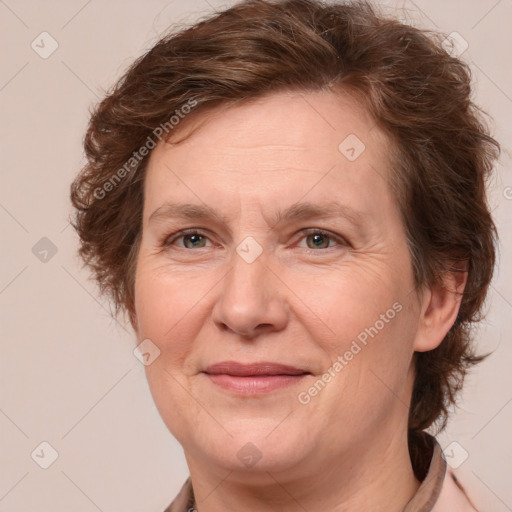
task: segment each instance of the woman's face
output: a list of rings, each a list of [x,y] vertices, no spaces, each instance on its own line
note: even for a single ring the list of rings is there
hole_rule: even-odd
[[[152,152],[147,170],[142,237],[136,275],[135,326],[138,342],[148,338],[161,352],[145,369],[154,401],[166,425],[183,446],[188,461],[232,471],[308,471],[316,462],[324,464],[343,455],[377,454],[381,448],[406,435],[407,417],[412,380],[411,359],[419,337],[419,321],[422,306],[414,287],[411,261],[397,203],[389,187],[388,140],[349,96],[322,92],[275,94],[251,103],[218,111],[185,141],[174,144],[160,143]]]

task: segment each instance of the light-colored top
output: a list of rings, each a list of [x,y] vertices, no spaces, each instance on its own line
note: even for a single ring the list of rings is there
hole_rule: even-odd
[[[425,434],[431,442],[432,450],[426,455],[431,457],[428,471],[416,493],[404,508],[402,512],[478,512],[471,503],[467,495],[443,457],[441,447],[434,437]],[[195,512],[194,505],[194,496],[191,479],[189,477],[172,503],[163,512]]]

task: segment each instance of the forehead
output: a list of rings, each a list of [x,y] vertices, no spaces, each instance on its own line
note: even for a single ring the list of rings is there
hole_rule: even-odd
[[[146,195],[147,209],[155,207],[180,189],[190,197],[194,198],[193,186],[201,202],[208,203],[207,190],[256,196],[265,193],[268,198],[291,203],[297,201],[300,194],[313,189],[316,194],[331,195],[334,186],[343,186],[348,194],[356,189],[372,188],[381,195],[387,193],[386,178],[388,171],[388,140],[365,109],[348,94],[328,92],[285,92],[277,93],[232,107],[216,109],[191,117],[168,143],[159,143],[151,154],[146,177]]]
[[[366,108],[353,96],[342,90],[338,92],[325,91],[307,92],[287,92],[275,93],[240,103],[234,106],[223,106],[204,110],[194,117],[194,110],[190,115],[190,123],[186,117],[183,124],[184,128],[176,130],[176,137],[171,137],[166,145],[160,146],[167,149],[179,146],[188,149],[198,145],[222,150],[227,147],[232,152],[256,149],[260,152],[267,150],[275,153],[282,149],[289,151],[294,148],[309,149],[337,148],[339,142],[352,133],[368,144],[383,142],[384,137]],[[224,136],[229,133],[229,140]]]

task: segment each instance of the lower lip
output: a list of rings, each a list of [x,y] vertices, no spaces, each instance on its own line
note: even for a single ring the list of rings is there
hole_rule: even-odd
[[[249,376],[245,377],[239,376],[235,376],[224,374],[206,374],[213,383],[226,390],[237,393],[251,395],[266,393],[291,386],[301,381],[308,374],[294,375],[281,375]]]

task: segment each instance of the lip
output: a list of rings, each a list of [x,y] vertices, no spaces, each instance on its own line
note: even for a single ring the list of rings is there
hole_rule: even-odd
[[[292,366],[269,362],[263,362],[244,364],[234,361],[224,361],[208,366],[203,372],[212,375],[222,374],[226,374],[234,376],[246,377],[255,376],[269,376],[284,375],[295,376],[308,373],[306,370]]]
[[[220,387],[235,394],[248,395],[253,395],[266,393],[287,387],[297,383],[311,373],[303,369],[292,366],[269,362],[264,362],[245,364],[233,361],[225,361],[208,366],[203,372],[208,377],[211,382]]]

